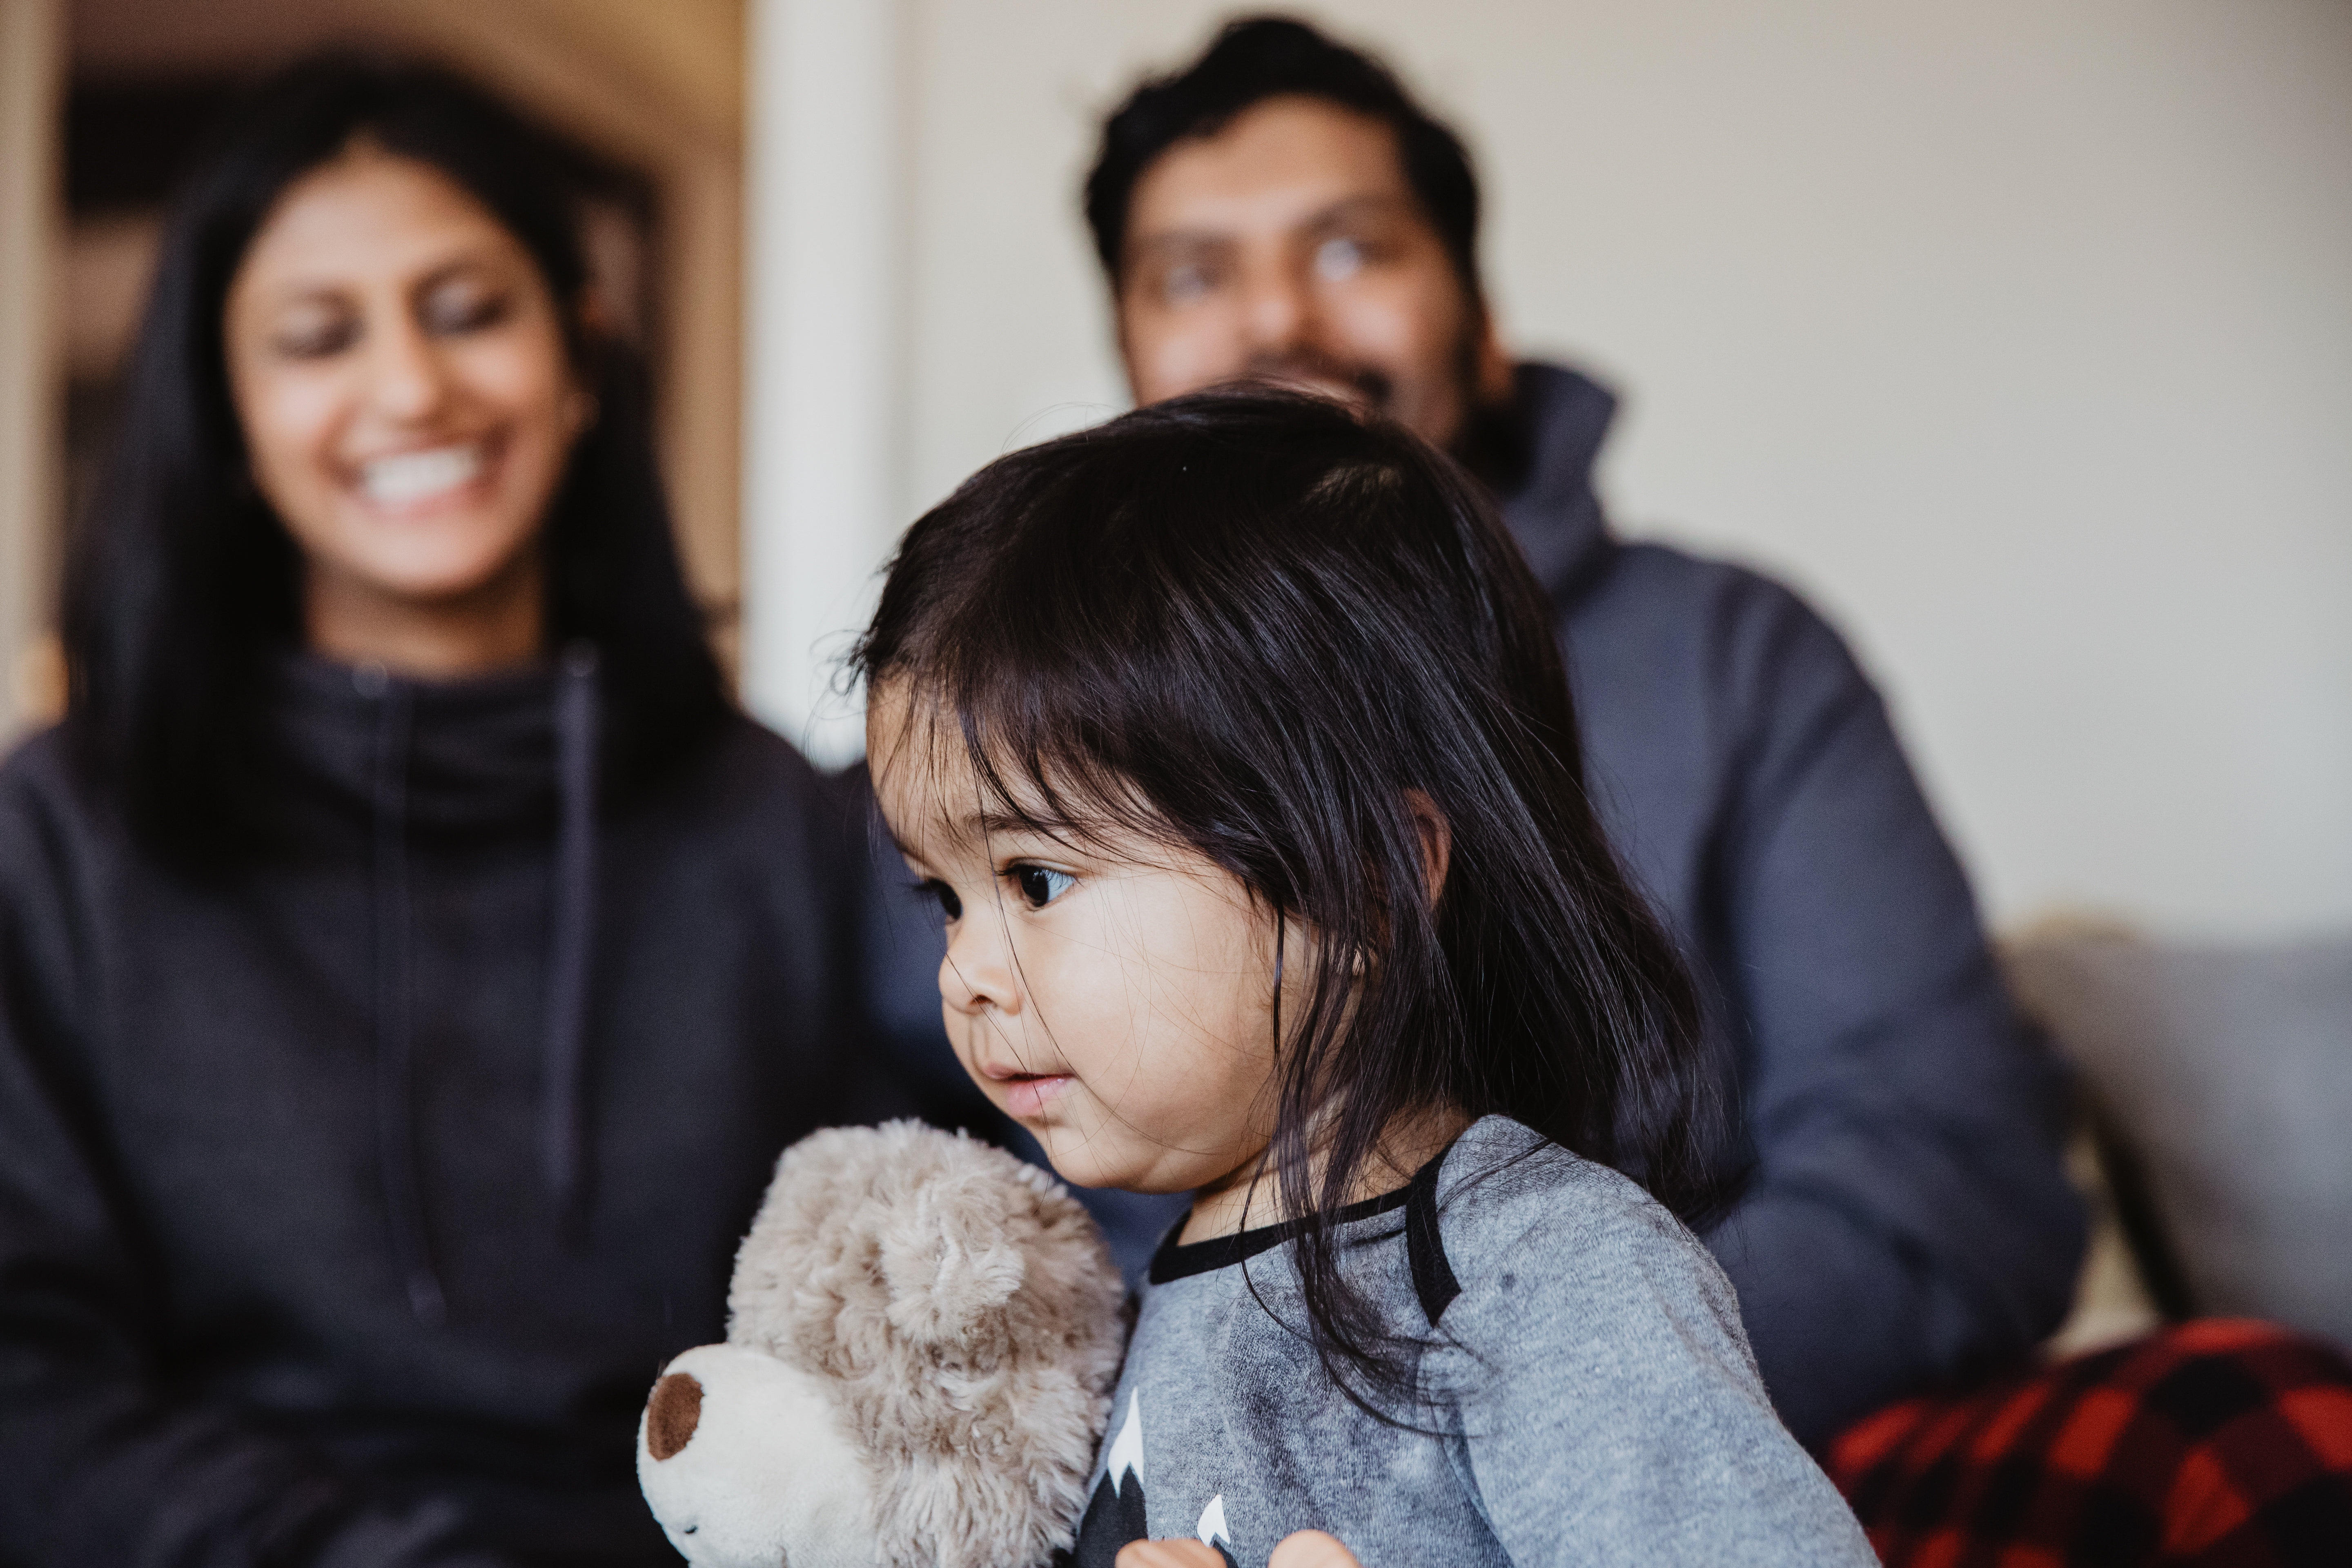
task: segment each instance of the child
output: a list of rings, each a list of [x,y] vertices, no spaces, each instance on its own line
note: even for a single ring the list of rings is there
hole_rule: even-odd
[[[1299,395],[1213,392],[1160,405],[992,463],[909,531],[859,650],[877,787],[894,837],[949,922],[941,984],[948,1030],[964,1067],[1074,1183],[1196,1196],[1152,1264],[1075,1561],[1108,1568],[1129,1542],[1184,1537],[1201,1544],[1132,1550],[1125,1562],[1261,1563],[1293,1531],[1325,1531],[1368,1565],[1874,1562],[1853,1516],[1771,1412],[1725,1278],[1685,1226],[1717,1203],[1693,995],[1666,940],[1611,857],[1581,785],[1569,689],[1538,587],[1467,479],[1402,429]]]

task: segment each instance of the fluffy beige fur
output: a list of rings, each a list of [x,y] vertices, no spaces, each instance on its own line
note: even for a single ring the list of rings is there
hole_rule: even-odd
[[[900,1121],[879,1128],[823,1131],[786,1151],[764,1204],[737,1257],[728,1339],[838,1381],[845,1420],[876,1476],[878,1556],[895,1568],[996,1568],[1037,1563],[1070,1543],[1123,1348],[1120,1280],[1087,1215],[1046,1173],[978,1142]]]

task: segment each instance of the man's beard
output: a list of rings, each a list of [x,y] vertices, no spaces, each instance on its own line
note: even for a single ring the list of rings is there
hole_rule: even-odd
[[[1497,400],[1483,397],[1479,374],[1479,351],[1484,331],[1483,319],[1465,328],[1449,361],[1463,421],[1445,445],[1447,452],[1497,493],[1508,493],[1523,482],[1529,455],[1529,437],[1513,394]],[[1244,379],[1341,397],[1389,417],[1396,416],[1394,379],[1380,368],[1306,349],[1287,353],[1257,355],[1245,367]]]

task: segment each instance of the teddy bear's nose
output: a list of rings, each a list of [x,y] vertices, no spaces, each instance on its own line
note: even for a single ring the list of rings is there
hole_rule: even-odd
[[[688,1445],[698,1425],[704,1390],[698,1381],[688,1373],[671,1373],[660,1378],[654,1390],[647,1408],[646,1438],[648,1448],[655,1461],[667,1460]]]

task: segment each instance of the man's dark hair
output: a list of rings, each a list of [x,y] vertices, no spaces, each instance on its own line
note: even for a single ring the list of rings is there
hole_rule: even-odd
[[[1101,262],[1115,283],[1120,276],[1132,192],[1144,172],[1176,142],[1213,135],[1244,111],[1268,99],[1292,95],[1320,99],[1383,123],[1394,133],[1403,174],[1473,300],[1483,299],[1477,266],[1478,185],[1465,148],[1454,132],[1422,107],[1384,64],[1295,18],[1255,16],[1227,23],[1201,58],[1179,72],[1145,80],[1106,121],[1101,149],[1085,187],[1085,210]]]
[[[1264,1175],[1294,1221],[1308,1329],[1327,1371],[1368,1410],[1411,1389],[1413,1363],[1342,1269],[1334,1229],[1399,1120],[1437,1106],[1512,1117],[1566,1148],[1629,1173],[1694,1226],[1717,1212],[1729,1190],[1717,1168],[1723,1110],[1698,1032],[1697,1001],[1672,942],[1619,864],[1583,789],[1571,696],[1543,589],[1470,476],[1399,426],[1296,393],[1260,390],[1183,395],[996,460],[916,523],[903,541],[854,663],[871,691],[897,682],[909,696],[909,722],[876,768],[924,767],[953,747],[971,759],[987,815],[1070,843],[1181,845],[1223,869],[1276,921],[1276,968],[1311,977],[1302,1008],[1276,1007],[1278,1104]],[[1432,888],[1416,803],[1443,816],[1451,837],[1442,891]]]
[[[269,661],[301,644],[300,557],[285,527],[253,485],[223,356],[224,302],[248,247],[284,192],[360,142],[432,167],[478,202],[530,254],[562,314],[568,353],[599,411],[574,445],[543,529],[550,644],[593,643],[607,704],[607,774],[622,787],[645,782],[716,729],[731,704],[680,569],[653,450],[645,375],[633,352],[588,330],[580,307],[587,278],[572,182],[545,138],[473,86],[431,67],[332,54],[297,64],[254,89],[231,114],[174,202],[130,369],[124,418],[68,563],[62,621],[70,679],[66,733],[88,775],[117,795],[147,847],[192,862],[236,861],[268,838],[282,773],[263,721]]]

